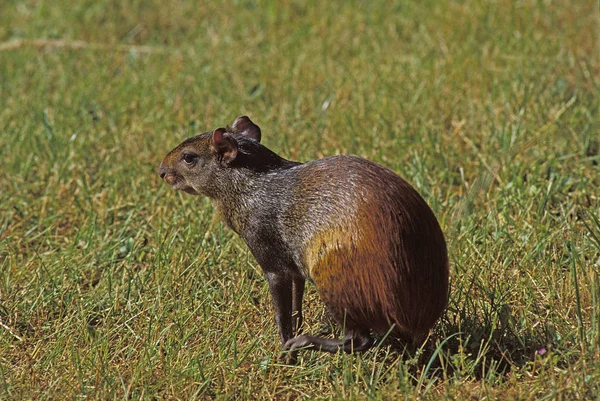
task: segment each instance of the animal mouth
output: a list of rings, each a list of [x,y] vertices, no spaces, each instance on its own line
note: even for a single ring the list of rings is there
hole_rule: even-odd
[[[164,177],[164,181],[168,183],[175,190],[180,190],[192,195],[199,195],[199,194],[195,189],[188,185],[184,182],[181,182],[184,180],[179,179],[175,176],[171,175],[167,175],[169,176]]]
[[[195,189],[188,185],[182,182],[178,182],[171,185],[174,190],[180,190],[192,195],[199,195],[199,194]]]
[[[199,195],[198,192],[191,187],[186,187],[182,188],[182,190],[187,193],[193,195]]]

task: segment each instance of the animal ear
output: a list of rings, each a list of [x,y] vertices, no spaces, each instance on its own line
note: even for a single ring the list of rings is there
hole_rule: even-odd
[[[232,162],[236,158],[238,151],[238,146],[236,140],[229,135],[228,136],[225,128],[218,128],[213,131],[211,142],[212,146],[220,159],[225,162],[228,163]]]
[[[255,124],[251,121],[249,117],[245,116],[240,116],[233,122],[232,128],[237,132],[245,136],[258,142],[260,142],[261,138],[261,131],[260,127]]]

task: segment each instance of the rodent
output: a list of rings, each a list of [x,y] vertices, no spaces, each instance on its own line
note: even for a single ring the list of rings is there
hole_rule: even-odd
[[[384,334],[410,341],[421,340],[441,316],[447,304],[449,273],[447,249],[443,232],[432,210],[412,186],[393,172],[373,162],[354,156],[334,156],[302,163],[284,159],[261,144],[261,129],[246,116],[240,116],[230,127],[217,129],[187,139],[165,156],[158,170],[160,177],[174,188],[196,195],[202,194],[210,198],[227,225],[242,237],[264,272],[273,302],[281,342],[293,360],[297,349],[305,347],[329,352],[367,350]],[[302,323],[302,301],[306,280],[313,282],[331,315],[344,330],[344,339],[330,339],[297,334]]]

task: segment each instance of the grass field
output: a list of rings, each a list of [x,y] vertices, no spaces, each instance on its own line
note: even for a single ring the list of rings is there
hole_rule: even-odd
[[[599,10],[597,1],[406,1],[395,5],[382,1],[233,1],[200,3],[191,1],[7,1],[0,2],[0,385],[0,399],[331,399],[599,399],[600,367],[600,77]],[[303,352],[296,367],[278,364],[279,348],[266,281],[244,243],[215,219],[208,200],[172,191],[155,173],[164,154],[185,137],[229,123],[243,113],[263,128],[263,143],[284,157],[304,161],[338,153],[363,155],[399,173],[418,189],[437,214],[449,242],[452,290],[447,312],[417,355],[404,355],[386,345],[360,355],[333,355]],[[310,287],[305,302],[305,332],[321,334],[331,331],[317,293]]]

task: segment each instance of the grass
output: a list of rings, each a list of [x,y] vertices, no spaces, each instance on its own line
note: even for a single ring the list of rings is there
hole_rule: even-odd
[[[443,2],[304,2],[230,1],[201,4],[189,1],[7,1],[0,12],[0,310],[0,399],[391,399],[597,399],[600,380],[600,102],[599,11],[597,2],[478,0]],[[279,348],[265,279],[241,240],[215,220],[208,200],[174,192],[158,179],[155,171],[163,155],[184,138],[228,123],[246,113],[263,128],[263,143],[283,156],[303,161],[339,153],[359,154],[395,170],[411,182],[430,203],[446,232],[451,260],[452,290],[448,310],[418,354],[405,357],[387,346],[358,355],[326,355],[304,351],[296,367],[277,364]],[[327,332],[329,326],[317,293],[310,287],[305,304],[307,333]]]

